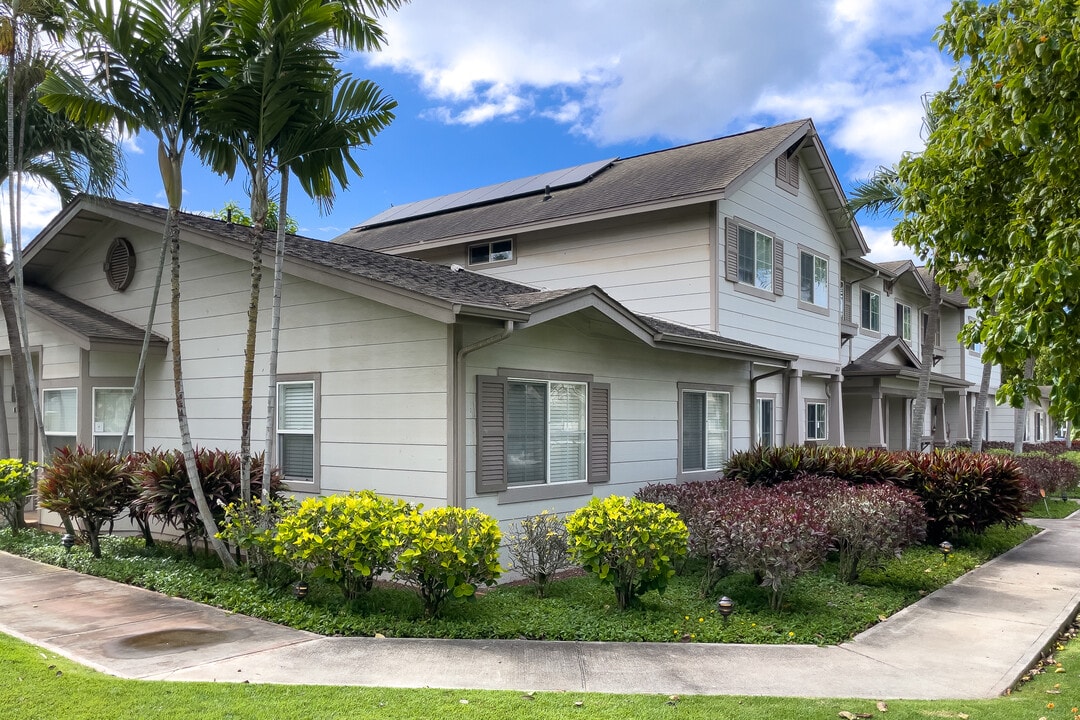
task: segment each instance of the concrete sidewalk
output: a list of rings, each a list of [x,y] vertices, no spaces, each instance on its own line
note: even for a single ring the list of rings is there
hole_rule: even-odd
[[[470,641],[323,637],[0,553],[0,630],[108,673],[127,678],[275,683],[626,693],[775,695],[779,696],[937,699],[994,697],[1011,687],[1080,609],[1080,515],[1065,520],[1037,522],[1046,530],[1037,536],[842,645],[825,647],[655,643],[591,643],[524,641]]]

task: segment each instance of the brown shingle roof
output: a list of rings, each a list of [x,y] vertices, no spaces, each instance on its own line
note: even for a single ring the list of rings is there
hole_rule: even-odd
[[[421,241],[431,241],[467,233],[483,233],[511,227],[721,191],[756,163],[779,146],[808,121],[802,120],[771,127],[618,160],[586,182],[553,190],[548,200],[542,192],[444,212],[424,217],[411,218],[370,227],[358,226],[335,238],[334,242],[374,250],[382,250]]]
[[[102,342],[132,344],[141,344],[144,334],[144,329],[77,301],[50,289],[27,285],[25,289],[25,299],[27,307],[48,317],[91,342]],[[151,344],[161,346],[168,344],[165,339],[156,334],[151,337]]]

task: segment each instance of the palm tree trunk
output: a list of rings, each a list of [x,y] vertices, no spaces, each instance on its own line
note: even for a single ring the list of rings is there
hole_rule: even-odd
[[[263,508],[269,507],[271,486],[270,480],[272,467],[274,462],[274,433],[277,392],[276,387],[283,277],[283,270],[289,175],[288,166],[283,166],[281,170],[281,185],[279,203],[279,214],[276,231],[272,313],[271,318],[266,425],[261,493]]]
[[[251,208],[252,212],[252,256],[251,279],[243,381],[241,415],[241,496],[244,503],[251,500],[251,425],[255,354],[262,275],[262,257],[267,209],[267,181],[260,163],[252,174]]]
[[[224,543],[217,536],[218,529],[205,495],[200,478],[190,433],[183,383],[180,326],[180,242],[179,210],[175,207],[169,208],[165,230],[171,247],[171,340],[175,399],[183,454],[188,477],[201,520],[208,538],[224,567],[233,570],[237,565]]]
[[[982,447],[983,439],[986,433],[985,423],[986,407],[988,403],[988,395],[993,365],[986,361],[983,365],[981,380],[974,411],[971,447],[973,452],[980,452]]]
[[[933,365],[933,355],[940,317],[941,289],[935,279],[931,278],[931,294],[927,325],[922,340],[919,377],[916,396],[913,407],[912,430],[909,446],[909,450],[920,451],[924,431],[926,410],[929,393],[929,384],[931,372]]]

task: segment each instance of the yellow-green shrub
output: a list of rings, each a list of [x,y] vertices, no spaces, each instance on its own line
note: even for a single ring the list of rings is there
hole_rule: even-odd
[[[687,554],[688,532],[685,524],[674,511],[667,509],[664,505],[621,496],[610,496],[603,500],[596,498],[569,516],[565,523],[570,536],[572,557],[604,582],[613,583],[620,610],[637,603],[644,593],[654,589],[662,593],[675,570],[675,563]]]
[[[497,521],[475,508],[439,507],[422,512],[415,510],[406,517],[401,528],[405,544],[398,559],[397,576],[416,589],[429,616],[435,616],[449,598],[474,597],[478,584],[493,585],[503,571],[498,563],[501,534]]]
[[[0,460],[0,518],[6,519],[13,532],[17,532],[23,525],[23,508],[27,496],[32,488],[34,473],[38,463],[30,462],[25,463],[21,460],[16,458],[5,458]]]
[[[392,500],[368,490],[305,500],[295,512],[287,515],[278,523],[273,546],[274,554],[300,571],[310,572],[311,576],[325,578],[339,585],[347,598],[351,599],[370,589],[376,576],[394,569],[402,542],[403,524],[410,506],[401,500]]]

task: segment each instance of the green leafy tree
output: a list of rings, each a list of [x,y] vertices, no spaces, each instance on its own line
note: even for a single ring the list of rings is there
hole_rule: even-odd
[[[211,217],[246,227],[251,227],[253,222],[249,214],[235,201],[230,201],[219,210],[215,210],[210,213]],[[266,222],[266,229],[276,231],[278,226],[279,205],[275,200],[269,200]],[[287,215],[284,227],[285,232],[289,234],[296,234],[298,230],[298,224],[293,217]]]
[[[158,161],[168,205],[168,209],[154,289],[127,421],[129,429],[144,370],[166,255],[171,255],[171,342],[175,400],[186,471],[206,534],[225,567],[234,568],[237,564],[218,535],[218,529],[201,484],[189,427],[183,381],[180,329],[180,210],[183,188],[182,168],[187,149],[199,128],[194,96],[202,77],[198,69],[216,20],[215,6],[204,0],[69,0],[68,5],[78,31],[81,61],[92,77],[89,86],[75,73],[52,73],[42,85],[42,100],[49,108],[93,124],[116,124],[121,132],[150,132],[157,140]]]
[[[963,333],[965,341],[981,340],[988,360],[1004,366],[1023,367],[1030,356],[1044,357],[1066,378],[1080,373],[1080,355],[1075,350],[1080,334],[1080,241],[1080,156],[1074,151],[1080,131],[1080,23],[1076,3],[1008,0],[985,4],[970,0],[956,0],[937,34],[942,49],[958,63],[950,87],[933,98],[932,109],[939,119],[922,154],[905,158],[897,170],[904,187],[897,237],[910,246],[932,254],[935,271],[945,286],[962,289],[977,307],[978,316]],[[1055,383],[1051,393],[1051,413],[1074,422],[1080,410],[1080,383]],[[1038,393],[1035,378],[1024,373],[1004,380],[998,398],[1016,406]]]

